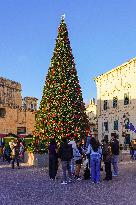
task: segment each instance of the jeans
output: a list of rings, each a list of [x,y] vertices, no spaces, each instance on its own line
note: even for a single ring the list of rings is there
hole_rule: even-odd
[[[71,173],[73,174],[75,171],[74,165],[75,163],[74,159],[72,158],[70,163],[72,164],[70,164],[71,168]]]
[[[118,165],[119,155],[113,155],[112,161],[113,169],[113,173],[114,175],[118,175]]]
[[[96,183],[100,181],[100,159],[101,161],[100,156],[99,154],[94,154],[92,155],[91,156],[90,162],[91,168],[91,175],[92,181]]]
[[[65,181],[67,181],[67,176],[66,172],[68,171],[68,177],[71,178],[71,172],[70,161],[62,161],[62,165],[63,177],[63,181],[67,182]]]
[[[57,173],[58,165],[58,161],[56,156],[52,155],[50,155],[49,158],[49,173],[50,179],[55,179]]]

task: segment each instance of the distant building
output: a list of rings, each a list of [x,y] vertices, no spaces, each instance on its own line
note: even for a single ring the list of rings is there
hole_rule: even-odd
[[[130,140],[136,138],[136,134],[135,132],[128,129],[128,123],[132,123],[136,129],[136,58],[133,58],[127,62],[95,78],[95,80],[97,88],[97,104],[98,126],[98,135],[101,140],[106,134],[110,140],[111,133],[116,133],[119,137],[120,142],[122,143],[129,144]]]
[[[0,134],[6,134],[10,133],[15,134],[31,134],[34,129],[35,119],[35,113],[37,109],[37,101],[38,99],[34,97],[26,97],[22,100],[21,91],[21,84],[17,82],[0,77]]]
[[[86,113],[89,119],[91,130],[91,132],[92,136],[97,137],[98,135],[98,129],[97,114],[97,105],[95,104],[95,100],[94,98],[90,100],[90,102],[86,107]]]

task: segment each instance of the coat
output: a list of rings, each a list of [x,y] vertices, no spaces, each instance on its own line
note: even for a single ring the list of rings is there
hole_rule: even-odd
[[[64,143],[62,144],[61,145],[58,151],[58,156],[61,160],[62,161],[70,161],[71,160],[73,156],[73,151],[72,146],[73,145]]]
[[[103,161],[106,162],[110,162],[112,159],[112,154],[110,145],[107,143],[103,145],[102,153],[103,155]]]

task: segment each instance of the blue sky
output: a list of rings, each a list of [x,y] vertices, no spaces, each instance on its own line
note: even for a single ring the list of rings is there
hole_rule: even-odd
[[[57,31],[60,21],[61,15],[65,13],[67,26],[69,31],[69,36],[79,78],[83,94],[84,101],[88,102],[91,97],[96,97],[96,85],[92,78],[109,70],[119,65],[136,56],[136,11],[135,13],[136,4],[136,0],[52,0],[0,0],[0,76],[20,82],[22,85],[22,96],[34,96],[41,100],[43,87],[55,44],[55,40],[57,36]]]

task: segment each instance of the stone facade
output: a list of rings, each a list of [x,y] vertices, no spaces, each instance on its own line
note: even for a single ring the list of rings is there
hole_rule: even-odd
[[[98,135],[98,129],[97,114],[97,105],[95,104],[95,100],[94,98],[90,100],[90,102],[86,107],[86,113],[89,119],[91,129],[91,133],[93,137],[97,137]]]
[[[32,133],[34,129],[35,119],[35,115],[37,108],[37,99],[33,97],[26,97],[22,100],[21,91],[21,84],[14,81],[9,80],[2,77],[0,77],[0,133],[2,134],[6,134],[10,133],[15,134],[32,134]]]
[[[98,135],[99,139],[102,139],[107,134],[110,140],[111,133],[115,133],[118,134],[120,142],[122,143],[126,143],[128,144],[130,140],[136,138],[136,133],[128,129],[128,123],[132,123],[136,129],[136,58],[133,58],[127,62],[113,69],[108,72],[101,75],[95,78],[94,78],[96,83],[97,89],[97,105],[98,127]]]

